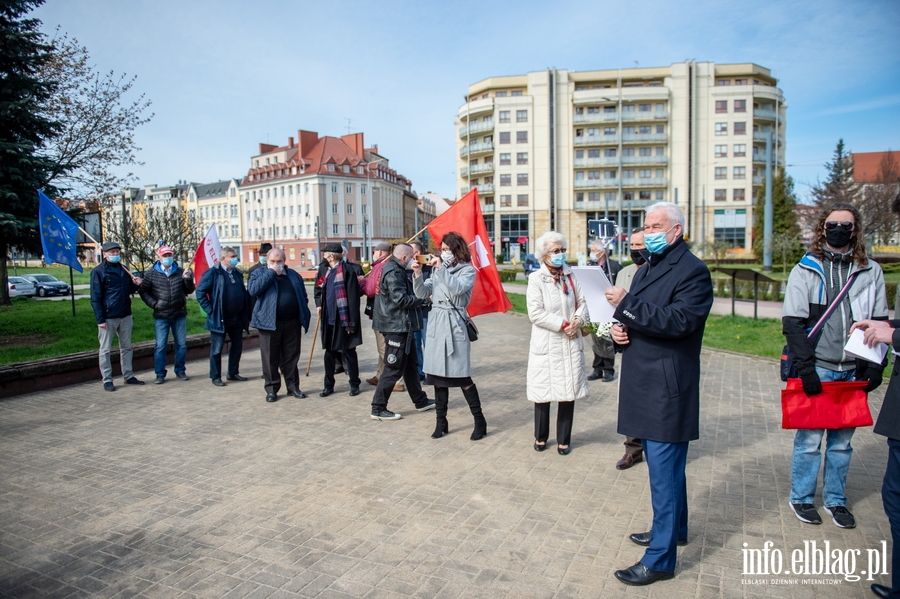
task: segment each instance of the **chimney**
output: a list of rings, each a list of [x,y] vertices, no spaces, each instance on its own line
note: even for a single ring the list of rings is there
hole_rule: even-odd
[[[289,148],[293,148],[295,144],[294,139],[294,137],[289,137],[288,140],[288,146]]]
[[[318,141],[318,136],[317,132],[298,130],[299,152],[300,156],[303,157],[309,153]]]

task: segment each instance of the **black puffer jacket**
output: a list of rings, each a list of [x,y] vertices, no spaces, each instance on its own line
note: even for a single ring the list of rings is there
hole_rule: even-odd
[[[184,270],[175,263],[169,277],[165,274],[159,261],[145,271],[139,293],[144,302],[154,310],[153,316],[157,319],[172,319],[187,316],[187,296],[195,291],[195,285],[192,277],[183,277]]]
[[[422,323],[421,316],[416,308],[430,306],[430,301],[426,299],[420,299],[414,294],[411,282],[407,276],[405,266],[398,260],[392,256],[385,264],[382,270],[379,292],[376,296],[373,321],[373,330],[383,333],[402,333],[421,330]]]
[[[135,292],[140,288],[132,280],[130,273],[120,264],[111,264],[105,260],[91,272],[90,301],[96,317],[97,325],[105,323],[107,319],[123,318],[132,314],[130,294]]]

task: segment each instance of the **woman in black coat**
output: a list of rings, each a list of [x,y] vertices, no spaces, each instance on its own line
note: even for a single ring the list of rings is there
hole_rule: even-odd
[[[336,366],[340,364],[349,376],[350,396],[358,395],[360,383],[358,361],[356,347],[362,344],[362,338],[360,316],[360,301],[362,293],[358,279],[364,275],[361,268],[358,264],[343,262],[343,247],[338,244],[327,244],[322,252],[324,262],[319,268],[314,289],[314,296],[321,333],[322,346],[325,351],[324,362],[325,369],[324,388],[320,393],[320,397],[326,397],[334,392]]]

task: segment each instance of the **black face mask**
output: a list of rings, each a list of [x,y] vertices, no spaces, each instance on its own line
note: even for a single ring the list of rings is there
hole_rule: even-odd
[[[826,230],[825,237],[827,244],[833,248],[842,248],[850,244],[854,231],[847,231],[839,227],[834,228],[836,229]]]
[[[639,266],[643,265],[646,261],[646,258],[641,254],[642,250],[631,250],[630,255],[633,263]]]

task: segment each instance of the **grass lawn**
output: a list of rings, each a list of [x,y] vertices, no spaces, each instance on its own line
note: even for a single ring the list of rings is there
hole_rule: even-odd
[[[709,315],[703,340],[704,346],[764,357],[779,358],[785,341],[781,332],[782,326],[780,320],[770,319],[755,320],[747,317],[735,316]],[[522,294],[507,294],[513,305],[513,311],[527,315],[526,296]]]
[[[98,349],[97,327],[93,312],[88,299],[76,300],[76,318],[72,316],[71,300],[55,301],[39,301],[26,298],[14,298],[11,306],[0,306],[0,364],[21,362]],[[152,310],[135,295],[132,302],[134,324],[132,342],[149,341],[155,338]],[[187,304],[188,308],[187,331],[188,335],[204,332],[205,319],[197,302],[190,298]]]

